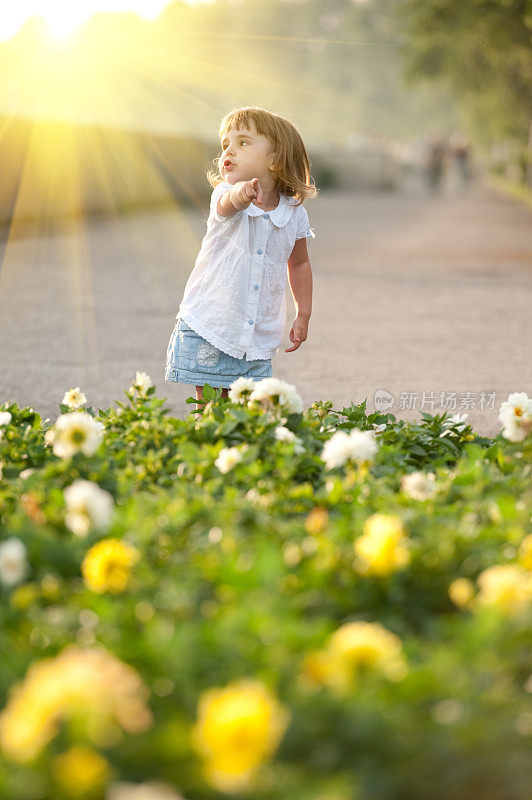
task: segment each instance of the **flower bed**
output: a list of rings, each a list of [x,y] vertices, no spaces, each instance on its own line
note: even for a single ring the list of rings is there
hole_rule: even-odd
[[[317,402],[305,410],[295,387],[276,379],[235,381],[226,400],[220,390],[204,387],[204,408],[182,420],[171,417],[146,373],[138,373],[123,402],[108,410],[94,410],[78,387],[65,393],[57,421],[48,426],[34,410],[5,403],[0,410],[0,569],[2,656],[0,671],[0,799],[5,800],[164,800],[245,797],[277,800],[526,800],[532,782],[531,765],[532,451],[532,401],[523,393],[511,395],[501,408],[502,433],[492,439],[477,435],[461,416],[422,414],[418,423],[407,423],[388,414],[366,412],[365,402],[334,411],[331,403]]]

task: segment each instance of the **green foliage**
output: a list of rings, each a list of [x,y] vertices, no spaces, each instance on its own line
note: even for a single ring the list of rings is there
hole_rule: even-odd
[[[468,425],[449,423],[448,416],[425,414],[414,424],[388,414],[366,413],[366,402],[334,411],[330,402],[317,401],[302,413],[285,415],[283,422],[301,441],[302,449],[275,437],[279,416],[223,398],[219,390],[204,386],[204,409],[181,420],[172,417],[152,386],[144,396],[127,392],[127,402],[89,413],[106,425],[101,445],[90,457],[79,453],[64,461],[54,455],[38,413],[10,404],[11,422],[0,439],[0,543],[17,536],[27,548],[28,571],[20,585],[2,586],[0,694],[2,708],[32,662],[57,655],[69,643],[100,644],[139,672],[149,689],[154,726],[100,749],[122,781],[165,780],[190,800],[223,796],[205,783],[188,736],[202,692],[248,676],[264,681],[291,712],[290,727],[252,796],[264,800],[403,800],[525,800],[530,782],[530,612],[509,616],[490,606],[474,611],[454,606],[448,587],[458,577],[474,582],[490,566],[516,563],[521,542],[532,531],[531,439],[518,444],[479,436]],[[351,619],[378,622],[401,638],[409,669],[405,679],[391,683],[368,668],[352,690],[340,698],[324,686],[310,691],[299,679],[305,654],[323,647],[331,633]],[[409,541],[409,565],[384,577],[361,575],[354,566],[354,543],[362,534],[366,519],[376,513],[399,516]],[[50,773],[51,760],[73,742],[87,742],[86,733],[64,725],[35,762],[15,765],[0,753],[0,800],[50,800],[59,796]],[[81,563],[93,544],[110,537],[131,543],[142,553],[122,593],[92,592],[83,581]],[[76,537],[67,525],[64,489],[81,477],[112,494],[115,506],[108,528]],[[386,424],[376,435],[380,448],[366,475],[342,466],[328,471],[321,457],[324,444],[336,430],[370,430]],[[401,478],[413,469],[436,474],[435,496],[417,501],[402,490]],[[240,449],[241,459],[225,474],[214,464],[223,448]],[[312,521],[316,508],[327,511],[323,524]]]

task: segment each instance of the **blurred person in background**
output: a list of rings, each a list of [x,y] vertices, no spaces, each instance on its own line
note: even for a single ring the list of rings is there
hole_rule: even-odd
[[[470,184],[472,177],[471,154],[471,149],[470,144],[465,136],[459,131],[453,131],[449,139],[449,145],[451,154],[455,165],[457,176],[457,184],[459,189],[465,189]]]
[[[440,191],[446,160],[446,147],[444,139],[441,134],[436,133],[430,135],[426,147],[426,161],[425,168],[427,183],[432,192],[436,193]]]

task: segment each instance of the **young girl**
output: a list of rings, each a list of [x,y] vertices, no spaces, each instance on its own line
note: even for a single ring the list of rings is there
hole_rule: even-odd
[[[187,281],[167,350],[165,381],[195,384],[197,401],[202,398],[204,383],[222,389],[222,396],[227,398],[229,386],[241,376],[257,379],[273,376],[271,357],[277,353],[285,329],[287,268],[297,314],[290,332],[292,344],[285,352],[296,350],[307,337],[312,297],[312,277],[306,242],[307,237],[314,236],[303,201],[317,195],[317,188],[311,182],[309,162],[301,136],[291,121],[255,106],[232,110],[222,120],[219,131],[222,153],[217,159],[217,169],[208,172],[207,177],[213,187],[206,233],[193,269]]]

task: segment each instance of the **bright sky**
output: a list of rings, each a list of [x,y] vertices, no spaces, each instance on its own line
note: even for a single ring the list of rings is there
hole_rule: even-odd
[[[79,25],[83,23],[96,12],[115,12],[134,11],[146,19],[155,19],[170,0],[88,0],[84,3],[77,0],[70,0],[69,4],[61,0],[16,0],[16,2],[6,3],[0,13],[0,40],[7,40],[17,33],[27,18],[33,16],[41,16],[47,21],[50,32],[56,36],[66,36]]]

